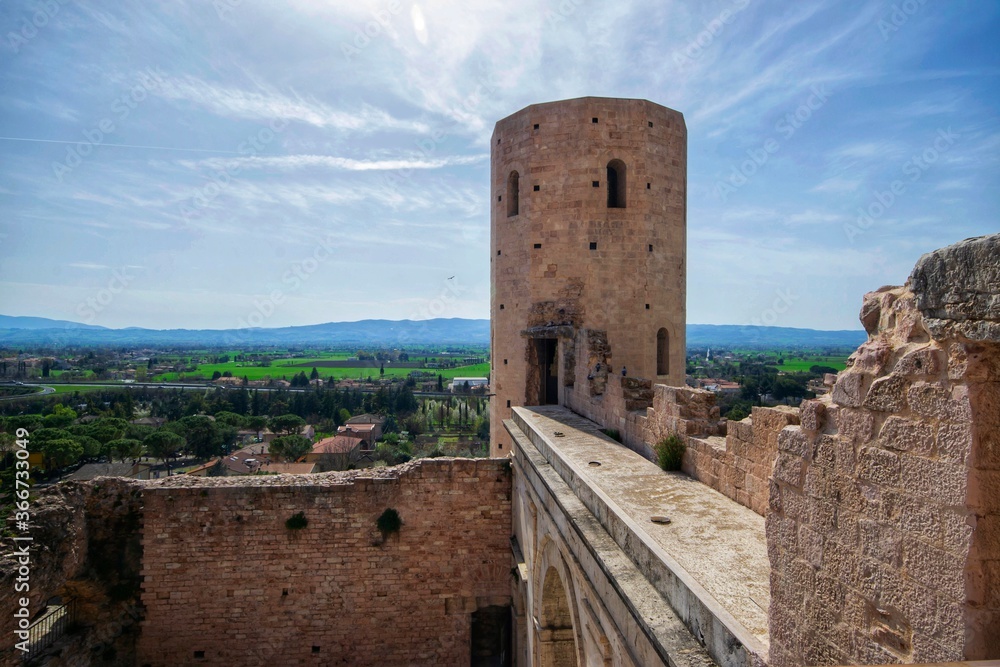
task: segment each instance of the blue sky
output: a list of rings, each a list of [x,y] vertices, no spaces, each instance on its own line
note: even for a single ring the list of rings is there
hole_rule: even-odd
[[[920,254],[968,237],[1000,231],[1000,48],[1000,3],[978,1],[826,2],[518,0],[491,2],[173,0],[166,2],[12,1],[0,8],[0,313],[67,319],[114,327],[203,328],[267,327],[374,318],[489,317],[489,137],[495,121],[532,103],[591,95],[648,99],[683,112],[688,126],[688,322],[856,329],[862,294],[885,284],[901,284]]]

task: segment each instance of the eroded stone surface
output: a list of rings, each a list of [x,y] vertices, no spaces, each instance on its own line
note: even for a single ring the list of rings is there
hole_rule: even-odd
[[[910,281],[927,328],[936,339],[963,337],[970,340],[1000,342],[1000,234],[969,239],[922,256],[910,276]]]

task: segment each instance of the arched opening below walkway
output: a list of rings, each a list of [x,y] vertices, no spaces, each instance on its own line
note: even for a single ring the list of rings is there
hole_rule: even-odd
[[[545,575],[542,591],[539,637],[540,661],[541,667],[574,667],[578,666],[575,631],[566,588],[557,569],[550,566]]]

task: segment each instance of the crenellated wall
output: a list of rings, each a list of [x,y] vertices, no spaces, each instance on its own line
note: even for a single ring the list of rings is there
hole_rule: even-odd
[[[624,445],[655,461],[655,444],[668,434],[680,434],[688,444],[682,467],[686,473],[765,517],[771,566],[770,661],[774,666],[948,661],[1000,658],[1000,235],[971,239],[922,257],[905,287],[887,287],[865,296],[860,318],[870,337],[836,379],[830,395],[795,408],[757,408],[742,422],[721,421],[711,392],[654,384],[647,406],[636,395],[644,380],[607,375],[589,386],[579,380],[566,395],[566,406],[603,426],[619,430]],[[591,357],[586,348],[592,336],[577,343],[577,359]],[[613,358],[613,347],[600,352]]]
[[[720,419],[715,394],[706,390],[653,384],[639,378],[611,376],[604,385],[600,395],[590,396],[578,389],[567,391],[567,407],[607,428],[617,430],[624,444],[649,459],[656,461],[655,443],[672,434],[682,435],[687,445],[683,461],[683,472],[761,515],[766,514],[769,491],[768,482],[778,449],[778,435],[785,426],[799,423],[799,409],[794,407],[754,407],[751,416],[739,422]]]

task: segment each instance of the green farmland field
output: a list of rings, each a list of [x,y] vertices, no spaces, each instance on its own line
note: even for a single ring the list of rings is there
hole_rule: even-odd
[[[318,366],[317,362],[328,361],[335,359],[347,359],[351,355],[343,354],[311,359],[284,359],[273,362],[268,366],[255,365],[249,362],[232,362],[221,364],[207,364],[199,365],[196,371],[185,373],[169,372],[156,376],[151,381],[163,382],[199,378],[210,379],[216,371],[222,374],[230,372],[235,379],[242,379],[245,375],[249,380],[276,379],[289,379],[301,372],[310,375],[312,367],[316,364],[320,377],[340,379],[379,377],[381,362],[358,362],[357,366],[342,368],[325,368]],[[446,381],[456,377],[488,377],[490,365],[486,363],[447,369],[432,369],[394,368],[391,363],[386,361],[384,377],[405,378],[415,370],[423,370],[429,373],[440,374]]]
[[[786,362],[778,367],[779,370],[785,372],[805,372],[809,371],[810,367],[818,365],[835,368],[839,371],[846,369],[847,356],[817,356],[805,359],[786,359]]]

